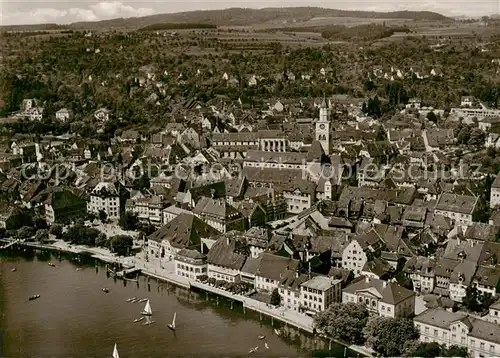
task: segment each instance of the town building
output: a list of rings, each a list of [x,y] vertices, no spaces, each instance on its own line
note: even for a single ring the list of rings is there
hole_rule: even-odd
[[[469,225],[473,223],[472,217],[478,201],[478,198],[466,195],[460,195],[444,192],[439,197],[435,207],[434,212],[437,215],[441,215],[449,218],[457,224],[464,225]]]
[[[106,214],[106,218],[110,220],[115,220],[119,219],[122,211],[122,198],[120,185],[119,183],[105,182],[100,182],[95,186],[90,195],[90,200],[87,204],[87,211],[98,216],[100,212],[104,212]]]
[[[428,309],[414,318],[414,322],[415,326],[420,333],[420,342],[425,343],[435,342],[448,347],[455,345],[461,347],[467,348],[468,352],[471,357],[496,357],[500,356],[500,325],[473,317],[461,312],[450,312],[438,307],[434,309]]]
[[[315,312],[320,312],[326,310],[333,303],[342,301],[342,294],[341,290],[342,280],[324,276],[315,276],[300,285],[300,300],[303,307],[307,310]]]
[[[350,302],[357,303],[364,303],[369,312],[377,314],[381,316],[390,317],[411,317],[415,312],[415,292],[407,289],[395,283],[384,281],[377,279],[362,276],[355,280],[348,286],[342,290],[342,303],[346,303]]]
[[[196,250],[188,249],[181,249],[176,253],[174,257],[175,267],[175,274],[192,280],[196,280],[201,276],[207,275],[207,257],[203,254]]]
[[[492,182],[490,197],[490,207],[493,208],[500,206],[500,172],[496,177],[493,183]]]

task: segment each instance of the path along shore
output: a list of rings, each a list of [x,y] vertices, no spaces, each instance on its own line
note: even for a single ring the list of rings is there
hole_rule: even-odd
[[[53,250],[78,254],[87,254],[103,262],[115,264],[119,264],[127,269],[131,268],[140,269],[142,274],[188,289],[192,287],[224,297],[242,303],[244,309],[252,310],[310,333],[313,333],[313,318],[283,307],[277,308],[269,306],[264,303],[246,296],[234,294],[230,292],[196,281],[190,280],[175,274],[175,270],[174,261],[162,262],[157,259],[151,260],[147,260],[139,254],[131,257],[119,257],[104,248],[89,247],[76,245],[71,245],[61,240],[48,244],[41,244],[30,242],[19,242],[20,245],[24,245],[31,248]],[[332,340],[364,356],[372,357],[373,351],[367,347],[354,345],[347,345],[343,342]]]

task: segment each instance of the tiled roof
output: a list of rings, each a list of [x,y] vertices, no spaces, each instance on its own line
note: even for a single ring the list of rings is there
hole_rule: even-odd
[[[382,302],[395,305],[405,300],[410,297],[415,296],[415,292],[414,292],[396,284],[391,282],[388,282],[377,279],[370,279],[362,276],[359,278],[344,289],[343,288],[343,292],[354,294],[360,291],[367,290],[371,288],[375,289],[379,293],[381,297]]]
[[[174,248],[184,248],[197,249],[201,248],[201,239],[211,237],[215,235],[221,235],[218,231],[198,218],[191,214],[182,213],[167,224],[163,226],[148,237],[148,240],[154,240],[160,242],[167,239]]]

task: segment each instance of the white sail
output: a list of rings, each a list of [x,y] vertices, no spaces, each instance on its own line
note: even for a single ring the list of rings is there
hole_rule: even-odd
[[[175,311],[173,318],[173,320],[171,324],[172,328],[176,329],[175,328],[176,314],[176,313]]]
[[[146,303],[144,310],[144,312],[148,314],[152,314],[152,311],[149,300]]]
[[[117,350],[117,346],[116,344],[114,345],[113,356],[111,357],[115,358],[119,358],[119,355]]]

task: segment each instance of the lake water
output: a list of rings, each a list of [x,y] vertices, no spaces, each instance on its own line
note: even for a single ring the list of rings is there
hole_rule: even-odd
[[[12,358],[23,357],[110,357],[116,342],[121,358],[130,358],[195,356],[200,357],[247,356],[249,349],[259,346],[259,350],[251,356],[282,357],[312,356],[328,348],[326,343],[296,329],[274,322],[274,327],[278,327],[285,333],[281,336],[275,335],[270,319],[264,318],[261,322],[258,312],[243,312],[241,305],[236,305],[231,309],[230,301],[220,298],[218,305],[216,298],[200,292],[194,292],[141,276],[138,283],[115,280],[107,276],[105,266],[85,256],[80,262],[75,262],[75,256],[28,251],[21,253],[0,253],[0,356]],[[128,303],[127,298],[134,297],[149,298],[152,307],[154,324],[147,326],[134,322],[144,307],[144,303]],[[330,356],[344,357],[344,347],[334,346]],[[176,332],[169,330],[167,326],[171,321],[175,311],[177,313]],[[40,298],[31,302],[27,299],[33,294],[41,294]],[[258,335],[266,335],[265,340],[258,340]],[[101,292],[104,287],[109,288],[109,293]],[[48,262],[56,263],[56,267],[49,266]],[[265,349],[264,342],[268,343],[269,349]]]

